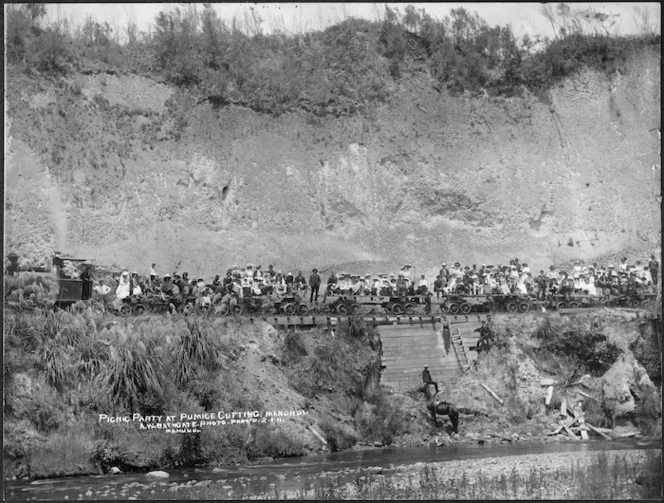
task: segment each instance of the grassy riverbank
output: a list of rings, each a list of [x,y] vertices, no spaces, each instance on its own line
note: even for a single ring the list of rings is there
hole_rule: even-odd
[[[204,488],[184,487],[177,491],[179,499],[367,499],[371,500],[400,499],[436,500],[459,499],[661,499],[661,450],[627,450],[621,451],[579,452],[505,457],[431,463],[421,463],[399,467],[395,473],[382,475],[377,469],[373,474],[350,469],[341,472],[322,474],[316,479],[303,481],[304,489],[297,491],[274,491],[258,495],[229,490],[223,483],[211,484]]]
[[[336,338],[322,331],[281,333],[265,323],[252,323],[242,319],[196,316],[150,316],[128,319],[104,316],[77,305],[72,312],[6,310],[4,321],[5,348],[4,377],[5,382],[3,472],[5,478],[44,478],[105,473],[113,467],[129,472],[208,464],[245,463],[264,458],[300,456],[328,447],[349,448],[361,434],[352,427],[352,414],[360,405],[381,400],[381,390],[378,386],[379,357],[364,327],[356,326],[353,332],[340,329]],[[175,434],[147,426],[165,426],[167,415],[180,420],[181,414],[216,419],[219,412],[244,414],[248,411],[264,420],[200,426],[189,433]],[[368,423],[382,423],[381,409],[364,406]],[[299,412],[272,421],[268,414]],[[127,420],[109,422],[100,416]],[[326,366],[316,365],[322,359],[328,362]]]
[[[497,315],[492,321],[494,347],[479,358],[477,368],[441,384],[441,394],[462,410],[460,433],[453,436],[444,418],[432,423],[420,393],[398,393],[380,385],[380,343],[375,333],[359,318],[352,318],[333,335],[325,331],[278,331],[264,323],[225,317],[147,316],[127,319],[101,316],[84,307],[68,312],[6,310],[4,376],[5,381],[3,472],[5,479],[30,479],[108,473],[114,466],[127,473],[205,465],[216,466],[390,444],[395,447],[471,444],[501,444],[526,441],[559,441],[560,437],[546,435],[559,426],[559,406],[564,397],[570,404],[582,400],[587,423],[610,428],[609,406],[618,419],[622,434],[651,434],[661,430],[661,388],[650,381],[648,374],[658,375],[660,361],[654,359],[653,332],[633,314],[613,309],[566,318],[554,313],[537,313],[519,316]],[[198,431],[174,434],[144,427],[147,421],[130,419],[134,416],[216,415],[219,411],[251,411],[267,421],[201,427]],[[550,407],[545,405],[542,378],[557,379]],[[580,340],[588,341],[584,355],[598,356],[597,368],[578,367],[594,360],[574,354]],[[299,413],[271,422],[267,414],[284,410]],[[504,398],[504,406],[487,394],[482,382]],[[101,415],[129,419],[119,423],[99,420]],[[579,390],[573,380],[589,372]]]

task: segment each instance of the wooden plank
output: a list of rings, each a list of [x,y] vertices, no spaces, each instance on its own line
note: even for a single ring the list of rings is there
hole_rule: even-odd
[[[613,430],[608,428],[599,427],[593,426],[594,430],[596,430],[605,433],[613,433]],[[587,422],[586,424],[589,426],[590,426]]]
[[[504,404],[503,400],[492,390],[484,383],[480,383],[483,388],[496,400],[502,405]]]
[[[631,432],[627,433],[621,433],[623,434],[614,433],[613,437],[616,438],[627,438],[636,436],[639,433],[637,432]]]
[[[558,427],[552,432],[548,432],[547,435],[550,436],[559,434],[563,429],[563,427],[562,425]]]
[[[591,399],[599,402],[600,400],[582,391],[577,389],[578,390],[573,390],[577,393],[581,395]]]
[[[568,436],[569,436],[575,440],[579,440],[579,438],[572,432],[568,426],[563,426],[564,430],[567,432]]]
[[[603,432],[599,429],[588,423],[584,424],[592,431],[593,431],[601,436],[605,439],[611,441],[613,440],[610,436]]]
[[[575,424],[578,420],[577,418],[572,418],[568,417],[565,419],[560,421],[560,424],[564,427],[570,427]]]
[[[548,407],[550,405],[553,393],[553,386],[548,386],[547,391],[546,400],[545,398],[545,403]]]

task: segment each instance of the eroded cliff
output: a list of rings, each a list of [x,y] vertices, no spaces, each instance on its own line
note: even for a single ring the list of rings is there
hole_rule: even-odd
[[[53,80],[8,66],[6,103],[5,244],[28,261],[45,261],[55,249],[95,259],[98,263],[142,270],[155,260],[163,271],[178,268],[209,277],[238,262],[274,263],[277,269],[343,266],[363,272],[390,272],[407,261],[432,274],[442,262],[501,263],[516,256],[537,268],[571,259],[590,259],[631,249],[649,254],[661,248],[661,179],[658,130],[660,123],[661,90],[660,53],[654,49],[632,54],[623,71],[611,75],[587,68],[537,98],[524,89],[521,97],[480,97],[439,92],[425,73],[402,77],[388,102],[368,114],[343,117],[317,117],[306,112],[267,116],[238,106],[198,99],[151,77],[96,70]]]

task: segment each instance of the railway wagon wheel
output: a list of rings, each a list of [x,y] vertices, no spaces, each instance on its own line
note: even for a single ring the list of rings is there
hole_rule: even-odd
[[[556,308],[559,310],[567,307],[566,303],[561,301],[557,303]]]
[[[354,315],[358,313],[360,309],[360,305],[358,304],[352,304],[350,307],[350,314]]]
[[[523,313],[528,312],[531,308],[531,304],[527,302],[521,302],[519,305],[519,311]]]
[[[129,306],[130,305],[124,304],[120,307],[120,314],[123,316],[129,316],[131,313],[131,307]]]
[[[415,306],[411,303],[409,303],[405,305],[404,310],[405,314],[411,315],[414,314],[415,310]]]
[[[228,304],[223,304],[217,308],[216,312],[221,315],[224,316],[229,314],[230,310],[230,308]]]
[[[244,309],[242,305],[238,304],[235,305],[231,307],[231,313],[235,315],[239,315],[243,313]]]
[[[300,304],[298,308],[299,314],[301,315],[305,315],[309,313],[309,308],[308,306],[304,304]]]
[[[143,315],[145,312],[145,306],[141,304],[140,304],[134,307],[134,314],[137,315]]]
[[[339,304],[336,309],[338,313],[344,315],[348,313],[348,306],[345,304]]]
[[[396,315],[399,315],[404,313],[404,307],[400,304],[396,303],[398,304],[394,304],[392,308],[392,313]]]
[[[283,312],[287,315],[291,315],[295,314],[296,310],[296,306],[295,305],[291,303],[288,303],[283,306]]]
[[[451,314],[457,314],[459,311],[459,305],[455,303],[450,303],[447,307],[447,312],[449,312]]]
[[[472,309],[470,304],[466,303],[462,303],[460,307],[460,311],[464,314],[466,314],[470,313]]]
[[[568,305],[569,308],[578,308],[579,306],[577,302],[575,301],[570,301]]]
[[[507,312],[513,313],[517,311],[518,310],[518,306],[516,302],[508,302],[505,308]]]

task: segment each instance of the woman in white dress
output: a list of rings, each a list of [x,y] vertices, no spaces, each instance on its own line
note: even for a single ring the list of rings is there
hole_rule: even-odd
[[[129,274],[125,269],[122,273],[120,277],[119,283],[116,290],[116,299],[124,299],[130,295],[130,285]]]

